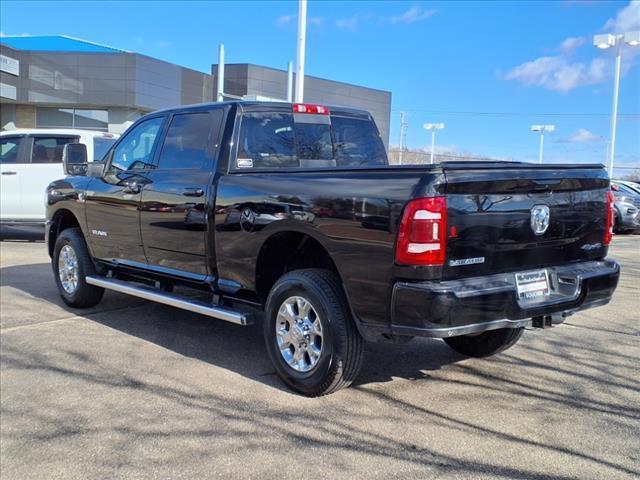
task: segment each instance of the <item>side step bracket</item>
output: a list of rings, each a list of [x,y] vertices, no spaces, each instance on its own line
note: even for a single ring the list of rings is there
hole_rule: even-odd
[[[116,279],[99,276],[87,276],[85,281],[89,284],[111,290],[189,311],[240,325],[249,325],[253,323],[254,317],[251,313],[247,313],[211,305],[204,302],[179,296],[173,294],[148,287]]]

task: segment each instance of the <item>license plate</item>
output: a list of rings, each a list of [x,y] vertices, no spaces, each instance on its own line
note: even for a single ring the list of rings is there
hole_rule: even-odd
[[[516,273],[515,275],[518,299],[522,301],[529,301],[548,296],[550,295],[549,279],[547,270],[539,270],[533,271]]]

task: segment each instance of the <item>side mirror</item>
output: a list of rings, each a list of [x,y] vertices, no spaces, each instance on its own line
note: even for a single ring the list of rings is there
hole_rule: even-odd
[[[69,143],[64,146],[62,156],[63,169],[65,174],[70,175],[86,175],[88,162],[86,145],[79,143]]]

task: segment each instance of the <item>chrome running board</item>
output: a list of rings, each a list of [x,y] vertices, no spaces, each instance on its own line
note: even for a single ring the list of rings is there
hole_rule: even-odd
[[[147,300],[167,305],[240,325],[248,325],[253,323],[253,315],[249,313],[245,313],[210,305],[200,301],[182,297],[141,285],[132,285],[131,283],[111,278],[96,276],[87,276],[85,279],[87,284],[138,297]]]

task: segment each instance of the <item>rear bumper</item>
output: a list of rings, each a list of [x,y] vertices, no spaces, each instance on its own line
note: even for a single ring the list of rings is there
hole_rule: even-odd
[[[521,302],[516,295],[515,272],[450,281],[413,283],[399,282],[394,285],[391,309],[391,326],[393,334],[434,337],[448,337],[501,328],[515,328],[525,326],[544,318],[559,324],[566,317],[578,311],[606,304],[610,301],[619,279],[620,267],[617,262],[610,260],[601,260],[547,268],[551,286],[551,295],[535,302]]]

